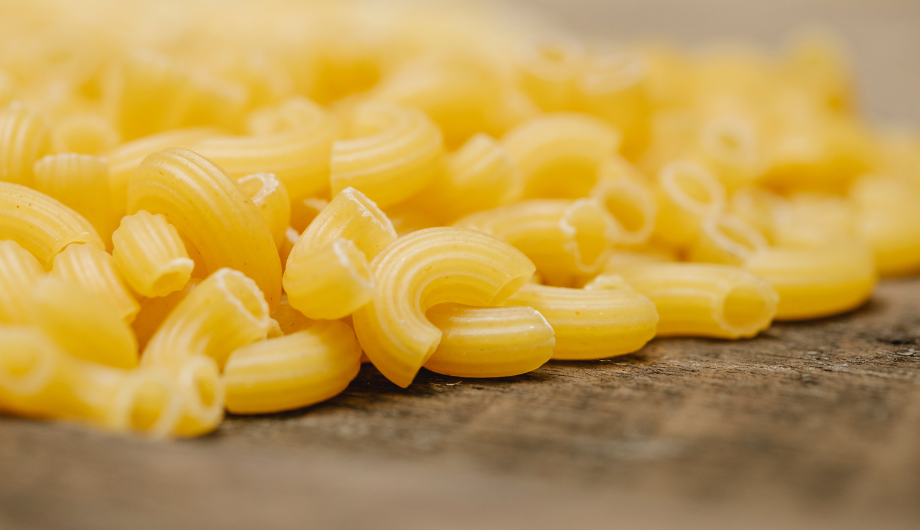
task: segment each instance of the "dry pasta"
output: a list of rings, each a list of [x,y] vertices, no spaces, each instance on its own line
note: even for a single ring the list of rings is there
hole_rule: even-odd
[[[139,309],[138,303],[124,282],[111,255],[92,245],[75,245],[67,247],[54,258],[51,275],[79,285],[90,294],[112,306],[126,323],[133,321]]]
[[[32,186],[33,178],[33,163],[49,152],[51,147],[51,142],[49,126],[43,117],[19,102],[14,101],[0,112],[0,180],[28,186]]]
[[[31,322],[31,291],[35,284],[45,275],[45,271],[37,260],[17,243],[11,240],[0,241],[0,323],[25,324]]]
[[[183,288],[189,280],[195,264],[189,257],[185,247],[175,228],[167,222],[162,214],[153,215],[141,209],[135,214],[123,217],[119,228],[112,234],[114,262],[122,276],[135,292],[146,297],[161,297]]]

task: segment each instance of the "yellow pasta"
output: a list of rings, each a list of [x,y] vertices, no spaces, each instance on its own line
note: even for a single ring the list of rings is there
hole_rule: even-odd
[[[266,111],[277,116],[278,126],[267,132],[245,136],[217,136],[201,139],[194,144],[191,149],[219,165],[230,175],[237,178],[256,173],[265,172],[274,174],[287,190],[291,200],[297,200],[323,191],[329,184],[329,155],[336,129],[335,124],[326,110],[300,96],[295,96]]]
[[[764,249],[768,246],[767,240],[752,226],[742,219],[730,214],[719,214],[703,220],[696,242],[691,246],[688,255],[690,261],[742,265],[754,252]]]
[[[140,300],[140,310],[131,325],[137,339],[139,350],[143,352],[149,341],[169,314],[202,280],[195,278],[191,278],[182,289],[170,293],[164,296],[151,298],[144,298]]]
[[[521,171],[524,181],[524,197],[576,198],[585,196],[596,182],[599,165],[608,157],[616,153],[621,141],[621,133],[608,123],[591,115],[576,113],[552,113],[535,117],[520,124],[504,135],[501,141],[510,158]]]
[[[675,248],[683,248],[693,243],[699,232],[703,220],[722,211],[725,203],[725,190],[712,174],[694,162],[681,160],[670,163],[661,169],[658,177],[657,192],[659,213],[653,236],[656,241]]]
[[[283,337],[255,343],[241,348],[232,353],[227,363],[224,375],[227,410],[234,413],[247,414],[269,413],[305,407],[331,398],[343,391],[359,372],[361,349],[352,330],[347,324],[337,321],[323,321]]]
[[[349,186],[358,189],[382,208],[404,201],[419,192],[434,179],[442,164],[442,141],[440,131],[420,110],[383,104],[372,103],[359,106],[354,111],[347,130],[349,138],[333,143],[330,175],[332,191],[335,195]]]
[[[428,320],[442,332],[441,339],[436,350],[424,365],[426,369],[442,374],[469,378],[514,376],[529,372],[541,366],[551,358],[555,341],[553,328],[539,312],[529,307],[491,307],[481,308],[452,304],[441,304],[430,309],[426,314]]]
[[[305,198],[307,199],[298,200],[291,202],[291,218],[290,227],[294,229],[299,234],[303,232],[309,225],[329,203],[327,200],[318,198]]]
[[[164,437],[172,431],[178,419],[179,407],[178,393],[170,377],[161,371],[153,369],[122,370],[84,361],[71,357],[39,330],[33,327],[0,326],[0,408],[26,415],[81,422],[116,432],[132,432],[152,437]]]
[[[279,249],[284,242],[285,234],[291,220],[291,205],[286,188],[272,173],[257,173],[237,179],[240,185],[260,211],[273,236],[276,245]]]
[[[872,254],[864,244],[840,242],[803,248],[768,248],[753,254],[744,265],[747,270],[771,283],[780,296],[775,320],[807,320],[842,313],[859,307],[869,298],[878,279]]]
[[[52,277],[46,277],[37,283],[32,292],[32,321],[68,352],[78,358],[118,368],[131,368],[138,365],[137,343],[131,329],[114,306],[99,298],[77,284]]]
[[[718,264],[662,263],[648,263],[621,266],[614,271],[634,290],[645,295],[655,304],[659,316],[657,336],[697,336],[732,339],[752,337],[769,326],[777,312],[779,297],[768,282],[738,267]],[[585,289],[593,288],[590,283]]]
[[[286,227],[284,235],[284,239],[279,249],[279,255],[282,266],[282,273],[285,272],[288,259],[293,249],[300,237],[300,233],[292,227]]]
[[[44,276],[45,272],[39,262],[16,242],[9,240],[2,240],[0,244],[0,323],[7,323],[24,324],[30,322],[31,291],[35,284]]]
[[[355,330],[364,352],[386,377],[403,388],[409,385],[421,367],[435,351],[442,333],[425,318],[425,310],[440,303],[454,302],[470,305],[492,305],[500,303],[526,283],[535,269],[525,256],[513,247],[490,236],[471,231],[454,228],[433,228],[418,231],[396,240],[374,259],[370,266],[377,284],[373,300],[353,315]]]
[[[726,208],[728,212],[742,219],[759,231],[767,240],[772,242],[776,228],[778,214],[785,208],[785,199],[771,192],[752,186],[748,186],[737,190],[732,193]]]
[[[630,289],[606,289],[590,290],[527,284],[509,298],[504,305],[524,306],[533,308],[545,317],[555,332],[555,342],[552,358],[562,360],[591,360],[627,354],[638,350],[654,337],[658,318],[655,306],[648,298]]]
[[[733,190],[751,184],[765,171],[765,165],[754,127],[742,118],[730,115],[719,115],[711,118],[702,124],[695,147],[692,151],[692,157],[713,173],[727,190]]]
[[[9,239],[16,242],[38,259],[44,269],[50,270],[53,258],[68,245],[75,243],[87,243],[104,249],[104,244],[93,226],[76,212],[50,197],[34,190],[15,184],[0,182],[0,239]]]
[[[52,130],[52,146],[54,151],[60,153],[75,153],[91,155],[98,155],[116,146],[120,140],[120,135],[111,122],[102,116],[91,113],[78,113],[56,122]]]
[[[33,111],[23,104],[14,101],[0,111],[0,181],[10,182],[27,186],[31,186],[33,182],[33,163],[49,152],[51,145],[50,129],[43,117]]]
[[[528,42],[522,49],[516,62],[520,87],[543,110],[548,112],[570,110],[576,101],[578,76],[582,71],[585,60],[585,50],[577,40],[561,35],[550,35]]]
[[[197,436],[214,430],[223,419],[225,406],[225,390],[216,361],[209,357],[197,354],[164,366],[170,373],[177,386],[180,400],[180,411],[178,420],[171,434],[179,436]]]
[[[295,309],[289,304],[286,296],[284,296],[280,304],[271,314],[272,318],[277,322],[282,333],[286,335],[305,329],[313,324],[313,320],[309,319]]]
[[[112,233],[118,225],[118,213],[113,209],[109,185],[107,161],[103,158],[89,155],[68,154],[46,155],[34,164],[34,188],[71,208],[90,222],[108,245]]]
[[[362,193],[352,188],[347,188],[340,193],[324,208],[300,237],[288,256],[283,279],[284,289],[291,305],[309,318],[336,319],[344,317],[370,301],[374,290],[374,282],[368,269],[368,262],[396,238],[396,232],[386,215]]]
[[[855,204],[853,222],[854,233],[872,249],[879,274],[884,277],[904,276],[920,271],[920,211],[917,207],[917,200],[920,196],[920,191],[914,183],[900,179],[868,176],[857,180],[850,191]]]
[[[569,200],[561,199],[527,200],[490,210],[474,213],[457,221],[455,226],[484,232],[500,238],[522,251],[534,264],[546,282],[557,285],[570,285],[580,276],[589,276],[598,270],[611,246],[619,237],[613,220],[596,200],[590,199]]]
[[[832,242],[853,240],[857,235],[856,212],[852,204],[842,197],[820,193],[798,193],[787,197],[785,201],[776,204],[774,212],[773,243],[778,246],[790,246],[801,247],[825,245]],[[889,205],[894,208],[894,202]]]
[[[624,245],[640,245],[647,242],[653,231],[658,213],[655,195],[647,182],[631,176],[626,172],[631,170],[619,166],[627,162],[614,159],[601,166],[599,180],[591,190],[589,195],[601,203],[618,225],[618,233],[617,242]]]
[[[79,285],[93,296],[111,305],[126,323],[133,321],[139,309],[138,303],[125,284],[111,255],[92,245],[70,245],[54,258],[51,275]]]
[[[183,288],[189,280],[195,264],[189,257],[185,247],[175,228],[167,222],[164,216],[160,214],[154,215],[141,209],[135,214],[122,218],[120,226],[112,235],[114,263],[124,279],[133,290],[144,297],[161,297]]]
[[[190,151],[174,149],[157,153],[146,158],[132,178],[128,196],[128,213],[133,214],[142,209],[154,214],[161,213],[200,253],[207,270],[213,272],[223,266],[238,270],[256,282],[271,307],[277,306],[281,292],[281,270],[280,259],[270,231],[259,211],[237,182],[208,160]]]

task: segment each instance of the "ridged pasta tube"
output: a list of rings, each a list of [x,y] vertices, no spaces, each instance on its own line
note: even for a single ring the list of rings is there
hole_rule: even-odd
[[[283,185],[293,201],[321,192],[328,186],[329,172],[329,158],[336,129],[334,121],[324,108],[300,96],[294,96],[282,102],[275,108],[264,110],[278,116],[279,128],[270,132],[245,136],[216,136],[202,139],[194,144],[191,149],[219,165],[234,178],[261,172],[273,173]]]
[[[155,369],[122,370],[80,360],[70,356],[38,329],[33,327],[0,326],[0,407],[20,414],[89,424],[116,432],[131,432],[157,438],[167,436],[174,428],[178,419],[179,403],[177,390],[171,378],[161,370]]]
[[[696,146],[691,156],[714,174],[726,189],[733,190],[750,184],[766,170],[755,130],[751,123],[739,117],[730,115],[719,115],[711,118],[703,123],[699,131]]]
[[[551,113],[537,116],[518,125],[503,136],[501,142],[511,159],[520,170],[524,180],[524,198],[574,198],[586,196],[597,180],[598,168],[603,161],[618,150],[621,140],[621,133],[608,123],[591,115],[576,113]]]
[[[389,379],[401,387],[408,387],[421,367],[434,354],[441,337],[441,331],[427,320],[424,312],[436,304],[451,302],[479,306],[499,304],[525,284],[534,272],[534,266],[522,253],[510,245],[485,234],[456,228],[432,228],[418,231],[396,240],[374,259],[370,266],[377,284],[373,300],[353,315],[355,330],[362,348],[377,368]]]
[[[699,232],[703,220],[722,211],[726,200],[724,188],[711,173],[692,161],[680,160],[665,165],[659,172],[656,191],[659,207],[659,214],[653,235],[654,239],[663,244],[677,248],[683,248],[693,243]]]
[[[747,270],[771,283],[780,296],[775,320],[806,320],[838,314],[857,308],[868,300],[877,281],[877,275],[872,254],[864,244],[840,242],[804,248],[782,248],[772,247],[753,254],[744,265]]]
[[[95,245],[101,249],[105,246],[92,224],[76,212],[51,197],[26,187],[10,183],[0,182],[0,239],[7,239],[15,241],[37,258],[45,270],[51,269],[53,259],[59,252],[72,243],[83,243]]]
[[[578,41],[563,35],[546,35],[529,42],[522,48],[516,61],[519,83],[524,92],[544,111],[551,112],[570,109],[576,102],[576,83],[579,75],[583,69],[586,55],[584,48]]]
[[[33,166],[36,161],[51,150],[51,141],[50,130],[44,118],[30,109],[22,103],[14,101],[0,111],[0,181],[10,182],[27,186],[33,186]]]
[[[85,218],[95,227],[97,232],[108,245],[112,234],[118,224],[118,214],[113,210],[108,175],[108,165],[105,159],[97,156],[67,153],[45,156],[34,163],[34,188],[68,206]]]
[[[0,244],[0,323],[6,323],[25,324],[31,322],[30,309],[32,287],[45,275],[45,271],[34,257],[15,242],[10,240],[2,240]]]
[[[420,191],[432,182],[441,169],[443,152],[441,133],[428,117],[418,109],[400,107],[386,104],[368,103],[355,108],[350,125],[348,139],[336,141],[333,145],[330,176],[332,193],[336,194],[348,187],[355,187],[382,208],[404,201]]]
[[[77,113],[55,122],[52,132],[52,142],[53,150],[58,153],[75,153],[91,155],[99,155],[115,146],[119,143],[120,136],[111,121],[100,115],[92,113]]]
[[[876,177],[862,177],[855,182],[850,192],[855,204],[854,227],[856,235],[872,249],[879,274],[883,277],[892,277],[909,275],[920,270],[920,211],[917,207],[920,191],[912,182],[892,178]]]
[[[135,214],[123,217],[119,228],[112,234],[114,262],[122,276],[134,291],[145,297],[161,297],[183,288],[190,279],[194,266],[176,229],[168,223],[162,214],[153,215],[141,209]]]
[[[508,299],[504,305],[526,306],[535,309],[549,322],[555,333],[555,342],[552,358],[563,360],[591,360],[627,354],[639,350],[654,337],[658,318],[655,306],[648,298],[630,289],[608,289],[590,290],[527,284]]]
[[[368,262],[396,238],[396,232],[386,215],[367,196],[352,188],[347,188],[338,194],[319,214],[301,236],[291,251],[286,264],[283,280],[284,289],[292,306],[310,318],[335,319],[344,317],[370,301],[374,290],[374,282],[368,269]]]
[[[555,341],[553,328],[540,313],[530,307],[472,307],[448,303],[433,307],[426,314],[429,321],[443,332],[435,352],[424,365],[426,369],[446,375],[469,378],[514,376],[532,371],[541,366],[551,358]]]
[[[238,181],[241,186],[261,213],[274,239],[277,249],[282,247],[285,237],[285,232],[289,226],[291,217],[291,203],[285,186],[272,173],[258,173],[241,177]]]
[[[500,238],[522,251],[534,264],[545,281],[557,285],[571,285],[579,276],[589,276],[598,270],[610,248],[618,239],[615,222],[596,200],[586,198],[577,200],[555,199],[534,199],[471,214],[457,221],[454,226],[480,231]]]
[[[164,367],[170,371],[176,382],[181,403],[181,410],[177,424],[172,433],[179,436],[197,436],[214,430],[223,419],[225,406],[225,390],[217,364],[213,358],[196,354]]]
[[[255,280],[271,307],[277,306],[281,293],[281,268],[280,259],[271,233],[258,209],[237,182],[217,166],[201,156],[184,149],[173,149],[149,155],[140,166],[131,181],[128,198],[128,214],[143,210],[155,214],[160,213],[199,251],[208,271],[213,272],[224,266],[237,270]]]
[[[611,49],[591,54],[581,71],[577,82],[578,102],[580,108],[612,123],[624,134],[623,151],[630,156],[640,154],[648,146],[648,127],[647,123],[651,109],[649,98],[650,69],[646,59],[640,53],[621,49]]]
[[[320,321],[305,329],[279,338],[259,342],[245,346],[233,352],[228,360],[224,375],[227,410],[233,413],[246,414],[270,413],[300,408],[329,399],[342,392],[360,371],[361,349],[350,326],[340,321]]]
[[[89,294],[111,305],[125,322],[130,323],[139,311],[139,304],[125,284],[111,255],[93,245],[70,245],[54,258],[51,275],[81,286]]]
[[[597,183],[590,191],[590,196],[600,202],[619,226],[618,243],[625,245],[639,245],[647,242],[653,231],[658,213],[658,210],[654,193],[647,183],[610,168],[601,172],[601,176]]]
[[[137,343],[131,329],[114,306],[99,298],[77,284],[52,277],[45,277],[37,283],[32,292],[33,322],[69,353],[81,359],[118,368],[132,368],[138,365]]]
[[[698,336],[731,339],[752,337],[769,326],[776,314],[779,297],[768,282],[738,267],[718,264],[664,263],[649,263],[622,267],[616,271],[632,289],[646,296],[656,305],[659,317],[657,336]],[[593,287],[590,283],[585,289]]]
[[[690,261],[728,264],[740,266],[755,252],[768,247],[768,241],[751,225],[739,217],[729,214],[720,214],[709,217],[703,221],[696,242],[691,246],[688,257]]]

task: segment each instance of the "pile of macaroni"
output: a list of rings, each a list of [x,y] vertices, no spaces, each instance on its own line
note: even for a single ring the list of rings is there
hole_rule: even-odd
[[[0,409],[16,415],[71,421],[156,437],[201,435],[218,427],[225,413],[260,414],[308,406],[342,393],[367,361],[399,387],[408,387],[421,369],[466,378],[514,376],[536,369],[550,360],[591,360],[636,352],[655,336],[749,338],[779,320],[807,320],[851,311],[869,299],[878,278],[914,274],[920,267],[920,140],[906,132],[875,132],[855,114],[852,77],[835,41],[819,35],[803,36],[778,53],[715,47],[684,53],[660,44],[627,45],[578,40],[538,21],[477,8],[422,4],[263,2],[79,2],[36,0],[0,4]]]

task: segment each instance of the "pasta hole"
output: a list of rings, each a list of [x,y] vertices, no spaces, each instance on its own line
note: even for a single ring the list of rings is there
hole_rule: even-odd
[[[714,202],[715,198],[708,188],[697,176],[687,172],[680,171],[674,174],[674,181],[679,191],[686,197],[693,201],[702,205],[708,205]]]
[[[516,278],[505,284],[495,296],[492,301],[493,305],[499,303],[505,300],[530,281],[532,275],[527,275]]]
[[[760,291],[752,286],[739,286],[732,289],[725,298],[723,305],[723,314],[726,322],[731,326],[737,328],[746,328],[756,324],[763,319],[767,309],[767,305]]]
[[[258,178],[247,178],[240,181],[239,182],[247,196],[251,198],[255,196],[261,191],[264,185],[263,181]]]
[[[590,269],[595,266],[600,258],[605,254],[609,247],[609,239],[608,232],[610,228],[609,215],[593,201],[578,201],[565,215],[562,222],[570,228],[572,240],[575,244],[575,256],[578,266],[586,269]]]
[[[137,389],[133,397],[130,410],[129,419],[132,430],[139,432],[147,432],[153,429],[162,415],[163,411],[167,409],[170,398],[170,391],[161,384],[155,381],[144,381]]]
[[[152,291],[156,293],[167,293],[174,291],[176,287],[181,288],[183,280],[188,280],[191,270],[182,268],[182,270],[171,270],[166,272],[156,279],[153,285]]]
[[[222,278],[227,288],[227,294],[234,297],[255,319],[261,321],[268,318],[268,308],[260,291],[253,281],[241,274],[225,274]]]

